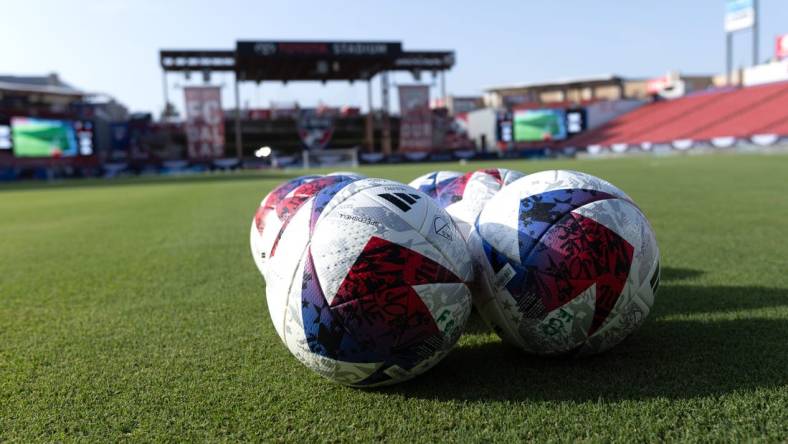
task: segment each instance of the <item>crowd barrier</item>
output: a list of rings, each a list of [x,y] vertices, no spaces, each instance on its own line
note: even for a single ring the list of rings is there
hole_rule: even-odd
[[[365,165],[506,159],[582,158],[599,158],[632,155],[663,155],[687,153],[696,154],[715,152],[753,152],[775,150],[788,151],[788,137],[775,134],[760,134],[745,138],[721,137],[700,141],[683,139],[662,143],[615,144],[608,146],[593,145],[585,147],[535,148],[497,152],[480,152],[472,150],[397,153],[389,155],[378,153],[359,153],[359,163]],[[0,168],[0,181],[11,181],[21,179],[45,180],[60,177],[101,177],[109,179],[127,176],[166,175],[184,175],[211,172],[219,172],[246,169],[273,169],[271,162],[258,159],[247,159],[240,161],[234,157],[203,162],[194,162],[187,160],[171,160],[155,163],[121,162],[116,161],[90,167],[41,167],[35,168],[6,166]],[[295,169],[303,167],[301,155],[286,155],[276,157],[276,168]]]
[[[668,142],[656,143],[646,142],[634,144],[612,144],[608,146],[591,145],[577,152],[584,157],[615,156],[619,155],[636,154],[704,153],[711,152],[744,152],[761,151],[771,148],[781,148],[788,147],[788,137],[776,134],[759,134],[748,137],[718,137],[706,140],[679,139]]]

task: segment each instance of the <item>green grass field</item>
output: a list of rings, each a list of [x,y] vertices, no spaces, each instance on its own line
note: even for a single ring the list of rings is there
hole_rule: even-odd
[[[385,389],[363,390],[342,387],[320,378],[294,359],[277,337],[266,310],[263,283],[252,261],[248,244],[249,223],[259,199],[288,174],[234,174],[187,178],[2,185],[0,189],[0,441],[249,441],[484,441],[762,441],[788,441],[788,155],[746,156],[742,155],[549,162],[500,162],[495,165],[531,172],[555,167],[577,169],[604,177],[631,194],[653,223],[662,253],[663,279],[654,310],[641,330],[605,355],[579,360],[531,358],[505,346],[474,317],[456,349],[434,369],[410,382]],[[405,181],[433,169],[472,169],[493,164],[474,163],[364,168],[362,173]]]

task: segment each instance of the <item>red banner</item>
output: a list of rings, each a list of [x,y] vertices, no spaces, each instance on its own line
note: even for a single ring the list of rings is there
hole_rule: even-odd
[[[400,112],[401,116],[400,133],[400,151],[423,151],[432,149],[432,114],[429,105],[429,85],[399,85]]]
[[[186,130],[189,158],[196,159],[207,159],[224,157],[224,118],[221,103],[221,92],[219,87],[184,87],[186,114]]]
[[[778,36],[776,40],[776,48],[775,55],[778,60],[780,60],[784,58],[788,58],[788,34],[783,34],[785,35]]]

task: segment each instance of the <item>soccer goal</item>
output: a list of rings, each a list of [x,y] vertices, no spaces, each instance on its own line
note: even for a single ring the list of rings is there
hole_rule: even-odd
[[[358,148],[333,148],[331,149],[310,151],[305,149],[303,152],[303,168],[322,167],[333,167],[337,166],[348,167],[358,167]]]

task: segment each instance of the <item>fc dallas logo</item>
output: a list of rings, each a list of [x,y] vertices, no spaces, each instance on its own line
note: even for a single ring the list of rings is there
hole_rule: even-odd
[[[308,150],[321,150],[325,148],[332,138],[334,127],[332,118],[325,115],[320,115],[310,110],[301,112],[297,124],[297,128],[299,136],[302,142]]]

